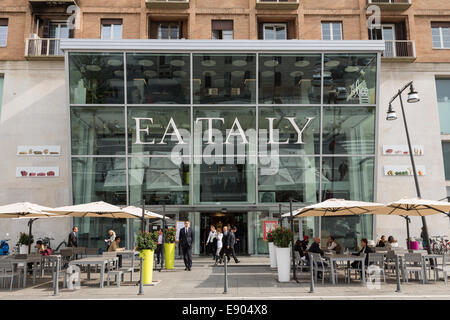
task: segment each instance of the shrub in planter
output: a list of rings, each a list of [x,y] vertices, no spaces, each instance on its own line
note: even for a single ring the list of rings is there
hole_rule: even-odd
[[[136,241],[136,249],[139,251],[147,250],[151,250],[153,251],[155,250],[157,246],[157,242],[158,234],[155,230],[154,232],[148,232],[140,233],[137,238]]]
[[[174,269],[175,251],[175,241],[176,229],[177,228],[173,227],[167,229],[166,232],[164,248],[165,265],[166,269]]]
[[[166,230],[165,243],[175,243],[176,229],[175,227],[171,227],[173,228],[169,228]]]
[[[267,240],[269,243],[274,241],[272,231],[271,229],[267,234],[266,239],[267,237]]]
[[[293,239],[293,234],[291,230],[287,228],[280,226],[279,226],[274,229],[272,233],[273,239],[274,244],[279,248],[288,248]]]
[[[142,268],[143,276],[142,274],[143,284],[151,284],[152,282],[153,265],[154,251],[157,246],[158,233],[156,231],[152,232],[141,232],[138,236],[136,240],[136,248],[140,253],[140,257],[144,258]]]
[[[22,245],[28,246],[34,242],[34,240],[33,235],[30,236],[26,233],[25,232],[21,232],[19,237],[18,244],[19,246]]]

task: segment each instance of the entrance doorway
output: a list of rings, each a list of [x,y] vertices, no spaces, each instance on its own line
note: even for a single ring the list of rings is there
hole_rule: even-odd
[[[213,225],[217,228],[223,228],[223,226],[229,225],[237,228],[236,238],[239,239],[235,247],[235,251],[237,255],[244,255],[248,254],[248,237],[247,233],[248,221],[247,212],[235,212],[231,213],[217,212],[211,212],[209,213],[201,213],[201,223],[200,244],[201,242],[200,250],[200,254],[204,255],[208,254],[206,247],[206,243],[210,230],[210,226]]]

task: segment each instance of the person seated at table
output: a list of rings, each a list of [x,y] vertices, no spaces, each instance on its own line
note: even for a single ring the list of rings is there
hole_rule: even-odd
[[[377,247],[386,247],[386,236],[384,235],[382,235],[376,246]]]
[[[116,236],[114,241],[111,244],[108,249],[108,252],[123,251],[126,249],[124,248],[120,248],[119,245],[121,240],[119,236]]]
[[[337,254],[341,253],[341,249],[340,245],[336,242],[334,237],[332,236],[330,236],[326,244],[326,247],[328,251],[334,250]]]
[[[324,255],[324,251],[320,248],[320,241],[321,241],[319,237],[314,237],[314,241],[311,245],[307,251],[308,252],[313,253],[317,253],[321,255],[322,256]],[[317,264],[319,268],[323,266],[326,267],[327,265],[325,262],[321,261],[319,262],[317,262]],[[318,276],[321,280],[322,276],[322,272],[320,270],[318,273]],[[306,257],[309,264],[309,255],[306,255]]]
[[[388,243],[386,245],[387,248],[395,248],[399,247],[397,240],[395,240],[393,236],[389,236],[388,239]]]
[[[52,250],[50,248],[46,248],[42,241],[40,240],[39,239],[36,243],[37,253],[38,253],[44,256],[47,256],[52,254]]]
[[[368,241],[366,238],[362,238],[360,242],[361,246],[361,250],[357,253],[352,253],[352,254],[357,256],[361,256],[364,254],[366,254],[365,261],[365,265],[367,268],[368,264],[368,255],[371,253],[373,253],[372,249],[368,246]],[[361,267],[361,261],[354,261],[351,265],[352,268],[356,269],[360,269]]]

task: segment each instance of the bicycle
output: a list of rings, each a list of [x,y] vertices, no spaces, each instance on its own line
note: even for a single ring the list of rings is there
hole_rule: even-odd
[[[430,237],[431,251],[435,254],[445,254],[449,252],[450,252],[450,243],[448,240],[446,235],[442,236],[432,236]]]
[[[67,242],[65,241],[63,241],[56,247],[55,252],[59,252],[58,251],[63,244],[66,248],[67,246]]]
[[[50,237],[46,237],[42,238],[37,239],[41,241],[42,241],[45,247],[51,249],[51,240],[55,240],[54,238]]]

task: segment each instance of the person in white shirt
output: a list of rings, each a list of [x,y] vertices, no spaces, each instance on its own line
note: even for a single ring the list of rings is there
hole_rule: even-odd
[[[338,243],[336,242],[334,237],[332,236],[330,236],[327,242],[326,246],[329,251],[333,250],[337,253],[340,253],[341,249]]]
[[[393,236],[389,236],[388,239],[388,243],[386,245],[387,248],[394,248],[399,247],[397,240],[395,240]]]
[[[216,254],[217,244],[216,246],[217,240],[217,233],[214,225],[211,225],[210,230],[206,243],[207,249],[207,253],[211,253],[213,257],[213,260],[217,259],[216,258]]]
[[[215,254],[215,265],[217,265],[218,260],[221,265],[222,262],[222,258],[220,254],[223,246],[223,242],[222,241],[223,237],[223,233],[222,233],[220,228],[218,228],[216,233],[217,245],[216,251]]]
[[[161,263],[160,262],[161,255],[163,243],[163,234],[162,229],[159,229],[158,232],[157,247],[155,251],[155,253],[157,260],[157,264]]]

